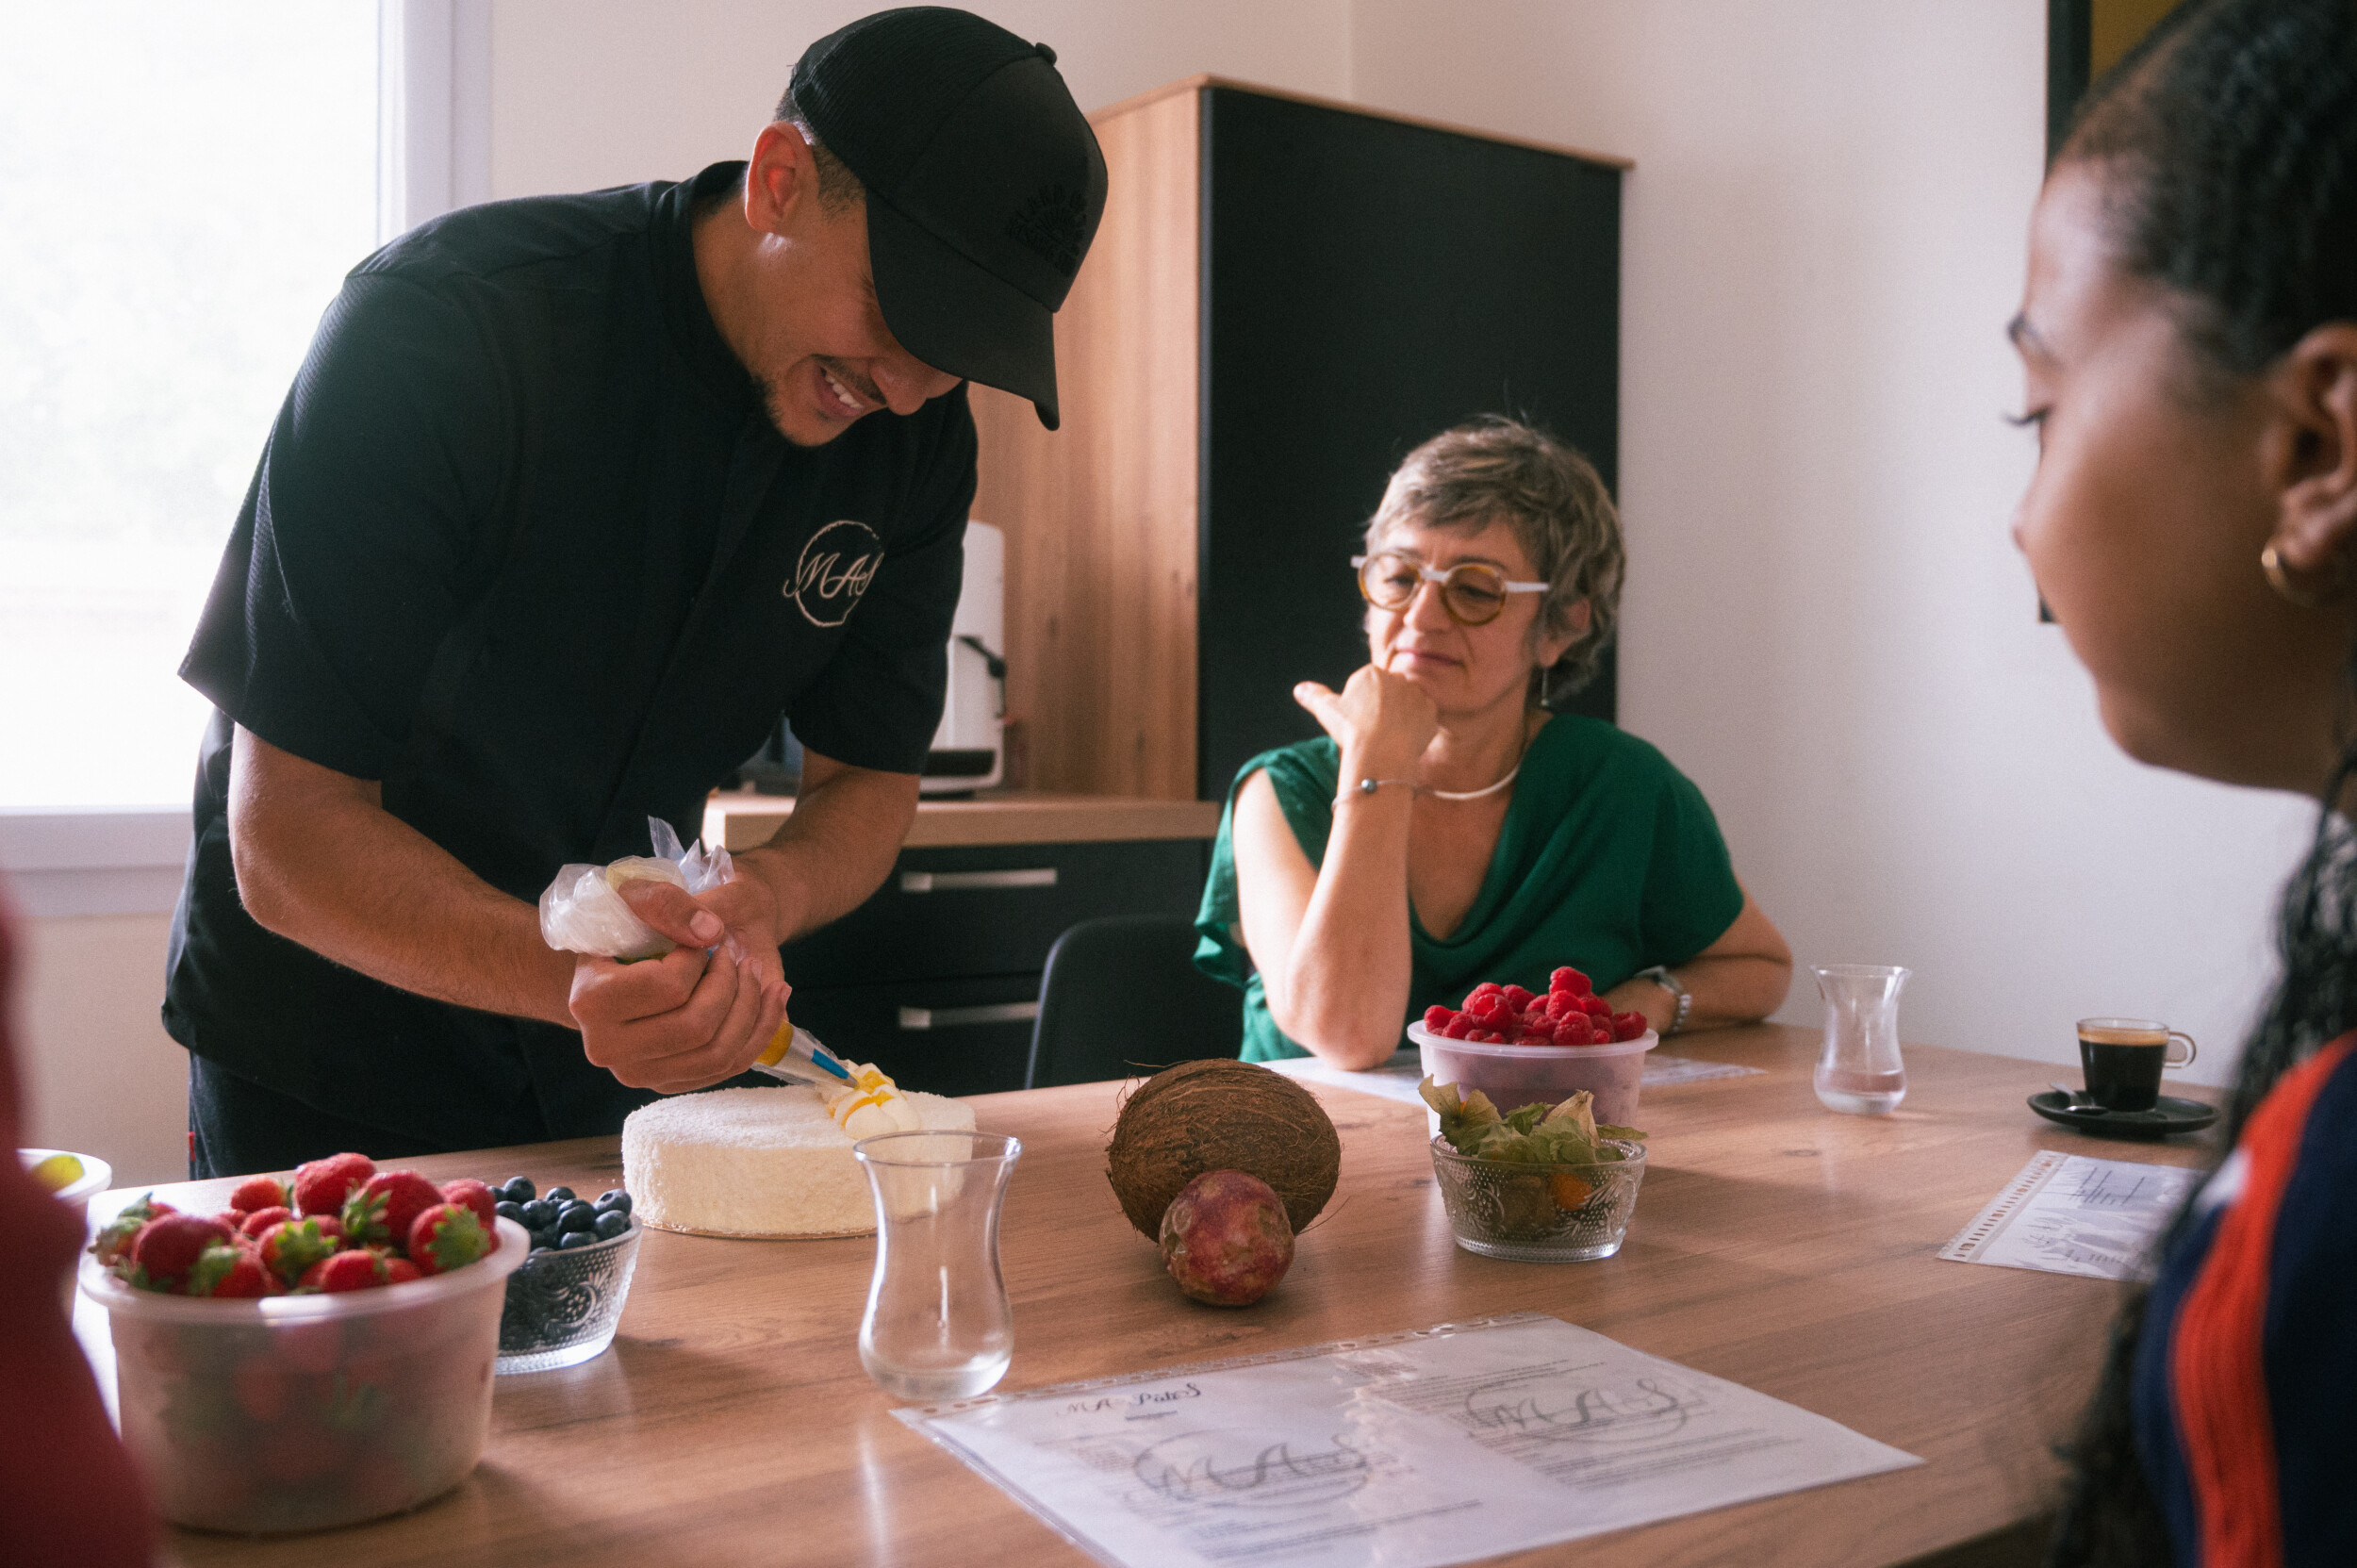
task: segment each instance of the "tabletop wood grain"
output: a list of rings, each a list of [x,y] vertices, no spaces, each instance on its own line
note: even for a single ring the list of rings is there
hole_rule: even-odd
[[[2060,1469],[2051,1451],[2084,1401],[2119,1286],[2097,1280],[1939,1261],[1935,1254],[2041,1147],[2186,1165],[2211,1157],[2200,1138],[2155,1145],[2097,1140],[2036,1119],[2022,1103],[2052,1069],[2016,1059],[1910,1046],[1908,1099],[1896,1114],[1868,1119],[1824,1112],[1808,1085],[1813,1033],[1764,1025],[1678,1039],[1678,1054],[1744,1063],[1767,1073],[1648,1091],[1637,1119],[1653,1134],[1649,1168],[1626,1246],[1610,1261],[1547,1267],[1483,1259],[1455,1248],[1434,1187],[1420,1111],[1350,1090],[1318,1089],[1343,1139],[1341,1185],[1277,1291],[1250,1310],[1201,1307],[1180,1296],[1113,1201],[1101,1158],[1120,1085],[1087,1085],[976,1098],[979,1125],[1025,1141],[1005,1210],[1002,1257],[1017,1317],[1009,1390],[1512,1312],[1540,1311],[1806,1408],[1926,1459],[1924,1465],[1497,1560],[1664,1565],[1891,1564],[1960,1549],[1975,1562],[2005,1560],[2052,1505]],[[173,1532],[172,1546],[189,1563],[403,1565],[695,1563],[1082,1563],[1088,1560],[988,1482],[899,1423],[858,1365],[855,1344],[873,1242],[739,1243],[648,1231],[619,1335],[611,1352],[577,1368],[501,1379],[483,1462],[455,1492],[410,1515],[312,1537],[259,1541]],[[412,1162],[433,1177],[525,1175],[593,1193],[620,1181],[616,1140],[596,1139]],[[158,1191],[204,1209],[225,1200],[226,1181]]]

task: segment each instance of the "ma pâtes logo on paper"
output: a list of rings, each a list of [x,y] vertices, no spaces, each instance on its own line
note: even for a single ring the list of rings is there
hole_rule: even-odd
[[[843,624],[862,599],[884,555],[881,538],[866,523],[852,520],[839,520],[823,526],[803,544],[793,576],[781,590],[816,627],[833,627]]]

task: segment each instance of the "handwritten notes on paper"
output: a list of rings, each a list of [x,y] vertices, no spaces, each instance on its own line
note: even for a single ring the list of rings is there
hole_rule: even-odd
[[[2116,1279],[2139,1278],[2149,1271],[2151,1246],[2203,1173],[2195,1169],[2040,1151],[1980,1214],[1939,1252],[1941,1259]]]
[[[1826,1419],[1748,1389],[1642,1353],[1548,1316],[1522,1315],[894,1413],[962,1458],[1086,1550],[1117,1568],[1205,1568],[1216,1564],[1314,1560],[1324,1568],[1437,1568],[1921,1462]]]

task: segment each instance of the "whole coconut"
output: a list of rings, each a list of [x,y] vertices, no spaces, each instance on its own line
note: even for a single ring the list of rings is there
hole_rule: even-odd
[[[1339,1171],[1340,1144],[1333,1125],[1315,1098],[1293,1080],[1266,1068],[1228,1058],[1181,1063],[1149,1079],[1127,1098],[1107,1150],[1109,1179],[1127,1216],[1142,1235],[1158,1242],[1162,1215],[1187,1184],[1209,1170],[1237,1170],[1258,1178],[1277,1193],[1295,1234],[1304,1230],[1331,1197]]]

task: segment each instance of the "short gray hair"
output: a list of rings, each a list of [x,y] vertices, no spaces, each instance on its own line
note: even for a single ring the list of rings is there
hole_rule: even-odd
[[[1499,520],[1509,524],[1539,577],[1550,585],[1541,604],[1541,624],[1556,635],[1571,632],[1574,606],[1584,600],[1590,606],[1590,628],[1533,686],[1552,699],[1573,694],[1592,678],[1615,629],[1625,566],[1624,544],[1616,508],[1594,467],[1581,454],[1540,428],[1499,415],[1483,415],[1442,433],[1414,449],[1393,474],[1364,535],[1367,551],[1375,553],[1390,530],[1403,523],[1475,532]]]

